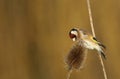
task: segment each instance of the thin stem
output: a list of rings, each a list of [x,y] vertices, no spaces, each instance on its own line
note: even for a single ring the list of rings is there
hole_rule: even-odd
[[[90,23],[93,35],[95,38],[95,32],[93,24],[92,14],[91,11],[90,2],[91,1],[87,0],[88,9],[90,21]],[[98,53],[99,57],[103,71],[104,75],[104,79],[107,79],[107,76],[104,64],[102,58],[100,54],[99,55]]]
[[[90,2],[91,1],[87,0],[88,9],[90,22],[92,32],[94,37],[95,37],[95,33],[93,23],[92,15],[91,11]]]
[[[70,76],[72,72],[72,69],[68,72],[67,79],[70,79]]]

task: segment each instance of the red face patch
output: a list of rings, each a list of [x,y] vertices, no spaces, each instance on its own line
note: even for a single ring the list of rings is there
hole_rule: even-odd
[[[70,33],[69,35],[71,39],[76,38],[76,36],[77,35],[73,34]]]

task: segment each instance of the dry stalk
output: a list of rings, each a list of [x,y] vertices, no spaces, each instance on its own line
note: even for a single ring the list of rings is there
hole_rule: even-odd
[[[87,0],[87,3],[89,15],[90,23],[92,31],[93,36],[95,37],[95,32],[93,24],[92,14],[91,11],[90,2],[91,1]],[[102,58],[100,54],[99,55],[98,53],[99,57],[103,71],[104,75],[104,79],[107,79],[107,76],[104,64]]]

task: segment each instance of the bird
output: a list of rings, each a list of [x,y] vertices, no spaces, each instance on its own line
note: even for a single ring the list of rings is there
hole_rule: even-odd
[[[72,28],[69,32],[69,36],[70,38],[71,39],[75,42],[71,49],[70,50],[67,56],[66,57],[65,61],[68,67],[69,72],[70,71],[74,68],[75,69],[82,69],[86,59],[87,55],[87,50],[95,50],[99,53],[98,54],[102,55],[103,58],[106,59],[106,55],[105,55],[104,51],[106,48],[106,46],[102,44],[102,43],[98,41],[96,37],[95,37],[89,32],[83,29],[76,28]]]

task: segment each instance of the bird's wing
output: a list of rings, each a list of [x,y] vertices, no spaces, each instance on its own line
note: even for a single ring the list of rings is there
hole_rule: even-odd
[[[94,37],[93,36],[93,40],[100,46],[105,49],[106,49],[106,46],[101,43]]]

